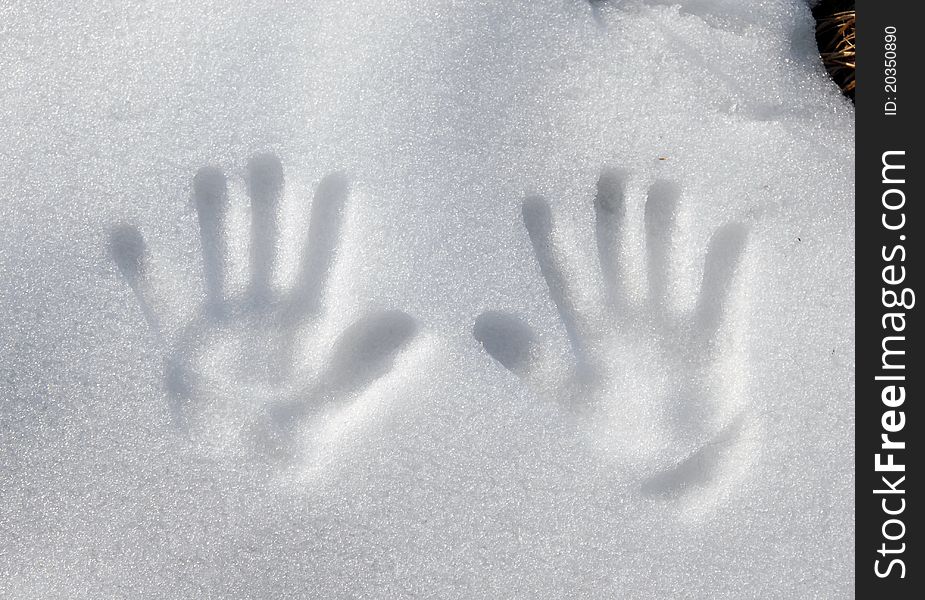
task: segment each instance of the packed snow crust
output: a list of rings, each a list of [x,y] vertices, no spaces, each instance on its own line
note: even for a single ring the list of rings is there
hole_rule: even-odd
[[[13,2],[0,9],[0,598],[846,598],[853,588],[853,235],[854,113],[818,62],[809,7],[802,0],[611,0],[484,0]]]

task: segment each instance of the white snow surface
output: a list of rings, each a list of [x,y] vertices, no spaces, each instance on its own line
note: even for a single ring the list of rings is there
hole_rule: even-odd
[[[854,112],[819,64],[808,5],[800,0],[611,0],[415,0],[62,2],[13,0],[0,6],[0,592],[3,598],[849,598],[853,593]]]

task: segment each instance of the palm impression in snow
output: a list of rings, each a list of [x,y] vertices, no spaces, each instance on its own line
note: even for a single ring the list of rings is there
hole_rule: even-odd
[[[539,196],[524,200],[522,216],[543,278],[567,336],[574,364],[567,372],[552,366],[532,329],[520,317],[495,310],[480,314],[472,333],[492,357],[533,387],[541,397],[551,396],[587,431],[606,446],[606,452],[637,480],[642,494],[675,499],[693,491],[711,486],[720,474],[722,456],[743,438],[748,411],[730,396],[742,395],[722,363],[727,349],[728,300],[740,277],[736,276],[747,241],[747,227],[738,223],[727,224],[714,231],[707,249],[697,301],[691,310],[676,310],[671,300],[669,280],[672,242],[681,189],[670,181],[657,181],[649,187],[644,208],[645,265],[647,288],[644,301],[635,301],[629,289],[627,261],[621,251],[621,238],[627,234],[624,173],[605,169],[598,181],[594,205],[599,294],[587,289],[587,282],[569,273],[558,241],[549,203]],[[596,296],[601,301],[586,311],[577,299]]]
[[[136,296],[146,319],[166,348],[164,380],[176,420],[183,428],[223,445],[229,440],[251,444],[252,449],[278,459],[292,459],[298,450],[298,436],[315,413],[356,398],[369,385],[391,370],[395,358],[414,336],[418,325],[411,317],[400,311],[377,312],[358,319],[337,337],[318,373],[306,373],[299,363],[299,350],[307,341],[301,332],[323,314],[323,297],[335,255],[349,191],[347,178],[337,173],[322,179],[315,194],[308,231],[294,285],[282,293],[272,286],[280,234],[279,206],[283,188],[283,169],[276,155],[256,155],[248,164],[247,186],[251,210],[249,272],[247,289],[232,297],[226,297],[228,192],[225,175],[217,168],[203,167],[194,178],[193,195],[199,223],[205,296],[196,315],[179,331],[165,331],[158,316],[158,296],[147,275],[147,251],[143,237],[136,227],[122,224],[111,233],[110,248],[114,261]]]

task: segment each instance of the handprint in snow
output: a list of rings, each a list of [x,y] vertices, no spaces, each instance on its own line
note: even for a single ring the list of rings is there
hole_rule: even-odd
[[[519,316],[497,311],[484,312],[477,319],[472,333],[492,357],[534,387],[540,396],[553,397],[570,414],[599,435],[627,471],[635,474],[643,493],[669,497],[712,483],[720,456],[742,435],[746,412],[724,398],[722,354],[724,347],[723,326],[729,313],[729,298],[746,245],[747,229],[736,222],[721,227],[714,233],[707,249],[699,295],[692,310],[676,311],[669,295],[670,256],[680,192],[674,183],[659,180],[649,188],[644,209],[646,294],[643,301],[632,300],[620,238],[627,234],[625,187],[621,171],[605,170],[598,180],[594,206],[599,290],[589,291],[585,281],[568,273],[549,203],[539,196],[525,199],[521,214],[541,272],[567,338],[574,367],[562,371],[545,360],[550,353],[537,342],[541,338]],[[600,298],[596,306],[580,305],[579,298]]]
[[[250,159],[247,170],[247,188],[250,201],[250,247],[248,285],[242,293],[229,297],[225,293],[228,264],[227,227],[229,196],[225,175],[217,167],[200,168],[193,181],[193,200],[199,223],[204,297],[194,317],[177,331],[166,331],[158,314],[158,296],[148,274],[149,255],[141,232],[132,225],[119,225],[110,234],[110,252],[121,274],[134,292],[143,313],[166,347],[164,379],[175,417],[184,429],[213,437],[246,440],[268,455],[284,458],[294,455],[300,431],[317,411],[351,401],[392,368],[397,356],[416,334],[417,323],[405,313],[395,310],[371,313],[354,322],[336,338],[318,373],[304,373],[299,362],[299,348],[313,339],[304,339],[303,330],[324,315],[324,294],[335,257],[349,191],[348,179],[337,173],[325,177],[317,187],[296,279],[290,290],[278,291],[273,286],[280,235],[280,205],[284,184],[283,168],[277,157],[268,153]]]

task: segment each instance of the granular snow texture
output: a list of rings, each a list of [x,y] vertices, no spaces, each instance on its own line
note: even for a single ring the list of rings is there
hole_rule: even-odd
[[[809,6],[801,0],[608,0],[496,0],[50,2],[18,0],[0,6],[0,596],[6,598],[845,598],[853,589],[854,113],[818,61]]]

